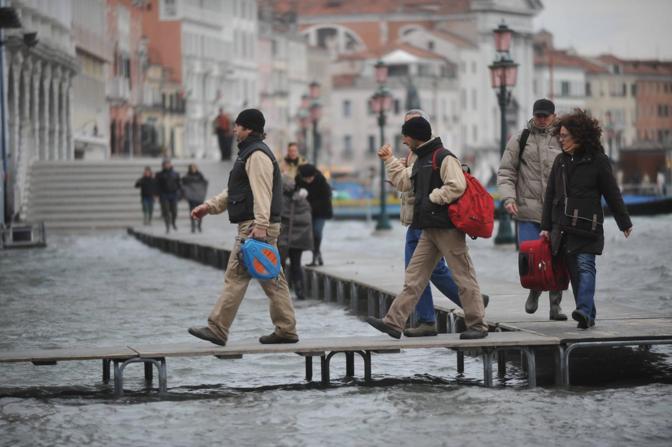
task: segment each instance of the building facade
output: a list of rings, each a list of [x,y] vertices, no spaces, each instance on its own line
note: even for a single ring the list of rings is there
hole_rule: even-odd
[[[71,0],[10,0],[2,4],[15,9],[21,20],[22,28],[18,30],[4,30],[3,84],[6,97],[6,131],[4,161],[7,167],[5,174],[5,222],[20,219],[24,211],[28,198],[26,184],[26,178],[29,165],[36,160],[70,160],[74,158],[71,120],[72,84],[78,68],[71,31],[72,5]],[[36,32],[38,41],[25,40],[22,35],[26,32]]]

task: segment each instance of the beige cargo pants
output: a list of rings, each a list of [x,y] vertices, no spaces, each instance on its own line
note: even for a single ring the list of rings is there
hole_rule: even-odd
[[[208,326],[221,340],[228,340],[229,330],[244,296],[251,278],[244,266],[240,264],[238,257],[240,251],[241,239],[248,237],[254,221],[246,221],[238,225],[238,233],[234,247],[229,258],[224,278],[224,286],[219,298],[208,319]],[[295,314],[284,272],[282,272],[276,279],[258,281],[270,301],[270,316],[275,328],[276,335],[289,338],[297,338]],[[280,232],[280,223],[273,223],[268,229],[268,242],[275,245]]]
[[[455,229],[430,228],[424,230],[405,273],[405,279],[402,291],[394,300],[384,319],[385,323],[402,332],[407,320],[419,300],[421,294],[427,285],[432,273],[440,258],[444,257],[452,273],[464,311],[467,328],[472,328],[482,331],[487,331],[487,326],[484,322],[484,306],[473,264],[469,255],[465,239],[465,233]]]

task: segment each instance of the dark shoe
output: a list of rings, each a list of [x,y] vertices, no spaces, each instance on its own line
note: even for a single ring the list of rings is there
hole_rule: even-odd
[[[175,231],[179,230],[178,229],[176,225],[174,223],[172,226]]]
[[[528,297],[525,304],[525,311],[529,314],[535,313],[538,308],[538,300],[541,293],[542,292],[538,291],[530,290]]]
[[[471,339],[480,339],[484,338],[488,336],[488,332],[487,331],[483,331],[471,328],[470,328],[460,334],[460,339],[464,340]]]
[[[418,337],[435,336],[438,334],[435,323],[420,322],[415,328],[404,329],[403,334],[407,337]]]
[[[323,266],[323,261],[322,257],[320,253],[318,253],[316,257],[316,261],[318,266]]]
[[[573,311],[572,314],[572,318],[576,321],[578,322],[577,328],[584,329],[588,329],[590,326],[590,319],[585,315],[577,309],[577,310]]]
[[[268,335],[262,336],[258,339],[261,344],[277,344],[292,343],[296,343],[299,341],[299,337],[292,338],[279,336],[274,332]]]
[[[487,308],[490,300],[489,295],[485,294],[481,294],[483,302],[484,308]]]
[[[393,328],[388,325],[381,319],[373,317],[367,317],[366,322],[378,330],[389,335],[394,338],[399,339],[401,338],[401,332]]]
[[[595,320],[591,320],[589,325],[591,328],[595,326]]]
[[[219,338],[207,327],[190,327],[188,330],[189,333],[194,336],[203,340],[209,341],[215,344],[222,346],[226,346],[226,340],[222,340]]]

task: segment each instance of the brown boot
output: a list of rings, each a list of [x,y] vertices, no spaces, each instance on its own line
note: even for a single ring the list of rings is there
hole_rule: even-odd
[[[417,327],[405,329],[403,332],[406,337],[417,337],[436,336],[438,332],[437,331],[435,322],[430,323],[426,322],[420,322]]]

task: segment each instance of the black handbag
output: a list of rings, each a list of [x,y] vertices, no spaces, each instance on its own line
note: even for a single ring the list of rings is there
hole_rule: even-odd
[[[598,212],[595,211],[595,200],[592,198],[573,198],[568,196],[567,191],[567,177],[563,165],[562,176],[563,174],[564,200],[563,218],[560,224],[561,229],[567,233],[593,239],[599,238],[602,233],[602,227],[604,219],[604,215],[601,206],[597,206]]]

